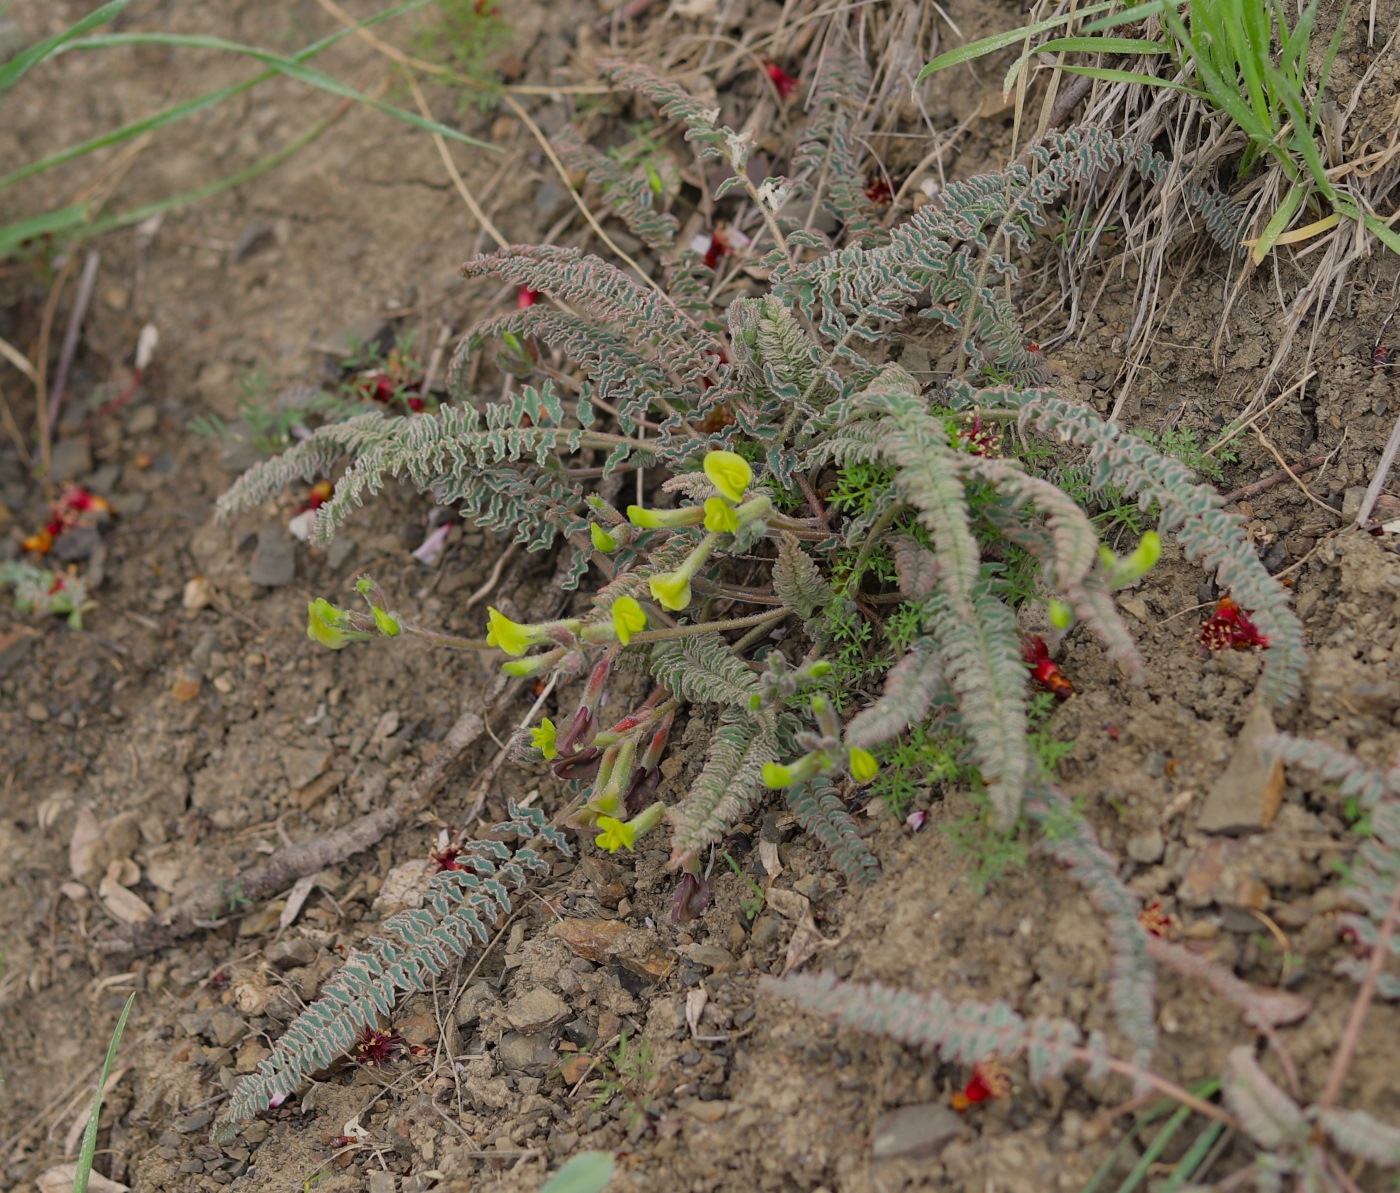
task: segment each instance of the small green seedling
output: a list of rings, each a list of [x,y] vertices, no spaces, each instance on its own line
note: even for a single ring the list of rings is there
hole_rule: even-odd
[[[751,896],[740,900],[740,906],[749,922],[754,921],[762,910],[765,902],[765,895],[763,889],[747,874],[743,870],[731,855],[726,852],[721,854],[724,860],[733,872],[748,884],[752,892]]]
[[[114,1030],[98,1081],[92,1109],[84,1133],[74,1178],[73,1193],[86,1193],[95,1155],[101,1108],[106,1085],[113,1067],[122,1035],[136,995],[134,991],[128,998]]]

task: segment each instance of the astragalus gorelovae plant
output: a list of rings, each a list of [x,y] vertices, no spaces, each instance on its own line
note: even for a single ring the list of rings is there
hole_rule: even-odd
[[[761,217],[767,290],[734,299],[723,323],[709,317],[710,270],[695,251],[675,246],[676,221],[652,208],[652,191],[568,132],[559,143],[570,165],[587,173],[663,264],[661,285],[565,247],[513,246],[467,263],[465,276],[495,278],[547,299],[481,323],[456,353],[457,371],[489,342],[522,385],[507,401],[461,400],[436,412],[396,418],[374,412],[331,425],[243,477],[220,503],[225,519],[270,497],[291,481],[342,472],[314,528],[322,541],[387,477],[405,477],[484,526],[507,529],[534,551],[567,540],[570,585],[592,590],[587,609],[561,621],[522,625],[491,608],[483,640],[456,640],[409,625],[365,579],[368,614],[313,602],[309,633],[332,647],[355,637],[425,635],[431,642],[505,652],[510,674],[585,680],[577,709],[557,726],[546,718],[525,751],[587,790],[576,823],[613,851],[668,821],[679,919],[705,905],[701,856],[775,788],[853,883],[873,880],[879,868],[841,800],[843,776],[866,783],[877,773],[876,748],[935,716],[968,738],[997,825],[1011,826],[1038,780],[1026,742],[1027,674],[1002,561],[1014,550],[1032,567],[1060,631],[1082,620],[1130,677],[1142,664],[1110,594],[1150,567],[1160,549],[1154,532],[1126,559],[1102,547],[1086,514],[1063,492],[998,452],[1004,424],[1082,448],[1098,482],[1132,494],[1235,594],[1269,638],[1260,695],[1276,703],[1295,693],[1303,657],[1299,627],[1232,515],[1179,464],[1043,387],[1042,359],[1027,347],[1003,288],[1016,269],[992,247],[1003,241],[1022,251],[1072,181],[1126,160],[1150,175],[1166,168],[1156,156],[1092,127],[1053,137],[1034,151],[1032,165],[955,183],[905,224],[888,231],[862,209],[860,187],[817,187],[816,173],[856,175],[850,99],[822,91],[792,178],[748,179],[750,133],[736,133],[681,89],[635,65],[612,63],[607,73],[681,123],[698,153],[731,169],[715,198],[740,191]],[[719,706],[707,760],[677,803],[657,801],[658,767],[672,723],[685,706]],[[913,316],[944,325],[964,367],[930,393],[887,357]],[[599,722],[602,691],[622,652],[643,655],[657,687],[616,725]],[[601,478],[645,470],[678,505],[619,509],[594,490]],[[821,200],[849,230],[839,249],[787,213]],[[830,76],[860,95],[861,65],[844,59]],[[880,635],[880,651],[853,670],[849,646]],[[1209,223],[1228,241],[1230,207],[1215,202]],[[548,348],[574,362],[572,374],[541,363]],[[842,505],[831,494],[859,489],[859,501]],[[549,374],[538,387],[522,382],[537,367]]]

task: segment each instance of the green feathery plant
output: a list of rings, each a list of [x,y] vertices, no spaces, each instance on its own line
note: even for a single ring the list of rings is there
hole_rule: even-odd
[[[737,133],[685,91],[642,67],[613,61],[604,72],[683,125],[697,153],[730,168],[715,199],[740,192],[763,221],[765,291],[735,298],[722,323],[709,315],[710,268],[694,250],[675,245],[676,221],[655,209],[656,186],[565,132],[559,143],[660,260],[661,281],[639,280],[598,258],[554,246],[513,246],[468,262],[462,269],[548,298],[485,321],[464,340],[453,362],[458,401],[431,412],[394,418],[379,410],[328,426],[242,477],[219,504],[225,521],[297,481],[339,473],[333,495],[317,511],[313,536],[323,541],[389,477],[404,477],[483,526],[509,530],[530,550],[570,550],[569,588],[588,581],[589,603],[561,621],[523,625],[491,607],[483,639],[451,638],[399,616],[371,579],[357,582],[367,613],[313,600],[307,633],[332,649],[357,639],[415,637],[443,646],[502,651],[510,675],[584,679],[577,709],[559,726],[546,717],[519,750],[584,790],[575,824],[612,852],[668,821],[678,919],[698,914],[707,899],[701,857],[775,789],[853,884],[874,881],[880,869],[842,801],[850,786],[876,778],[876,749],[934,718],[967,741],[995,827],[1009,829],[1044,782],[1027,730],[1028,673],[1012,605],[1037,588],[1061,634],[1080,621],[1131,679],[1143,665],[1111,594],[1152,567],[1162,547],[1154,531],[1123,559],[1101,544],[1083,507],[1000,451],[1002,425],[1083,450],[1096,491],[1111,485],[1153,510],[1189,556],[1212,568],[1269,639],[1258,697],[1276,705],[1296,694],[1303,663],[1301,632],[1283,590],[1264,570],[1235,517],[1178,462],[1048,389],[1042,357],[1027,346],[1007,295],[1017,270],[993,245],[1024,251],[1072,182],[1126,164],[1155,179],[1167,169],[1160,156],[1092,127],[1050,137],[1025,165],[955,183],[905,224],[884,230],[851,186],[858,98],[821,98],[790,178],[749,179],[750,132]],[[230,1122],[255,1110],[342,1049],[354,1024],[323,998],[307,1027],[236,1100]],[[687,706],[718,705],[708,756],[676,804],[658,801],[659,767],[674,718]],[[928,393],[887,358],[914,317],[944,329],[962,362],[956,377]],[[603,690],[623,651],[643,656],[657,686],[631,713],[609,727],[597,718]],[[865,672],[838,703],[828,654],[860,620],[882,625]],[[465,366],[490,344],[521,383],[505,401],[483,401],[460,389]],[[616,508],[592,483],[643,469],[665,479],[658,505]],[[1224,248],[1238,247],[1239,209],[1199,187],[1187,192]],[[826,203],[850,232],[838,246],[785,212]],[[542,368],[543,345],[574,361],[573,375],[551,368],[538,387],[523,379]],[[860,95],[861,65],[838,58],[830,75]],[[1005,560],[1014,549],[1037,579],[1008,585]],[[860,500],[836,510],[822,496],[843,486]],[[402,966],[426,964],[413,941],[404,939]],[[384,1010],[398,977],[381,977],[377,1010]]]
[[[568,856],[572,853],[562,834],[547,824],[542,812],[510,804],[509,819],[491,828],[492,838],[517,836],[522,842],[512,850],[500,840],[471,841],[457,854],[452,866],[436,874],[426,890],[423,907],[406,909],[383,922],[383,935],[372,938],[361,951],[354,953],[322,992],[320,998],[294,1021],[256,1071],[241,1081],[215,1132],[218,1139],[232,1138],[240,1121],[293,1095],[300,1083],[348,1051],[362,1030],[377,1028],[381,1016],[388,1017],[399,995],[425,990],[457,959],[489,942],[493,924],[513,911],[513,892],[523,889],[532,874],[548,874],[550,864],[525,842],[536,840]]]

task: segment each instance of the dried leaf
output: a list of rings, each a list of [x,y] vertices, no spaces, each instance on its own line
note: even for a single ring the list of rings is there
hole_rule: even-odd
[[[286,904],[279,917],[277,932],[279,936],[294,923],[306,901],[318,881],[318,874],[304,876],[296,881],[287,898]]]
[[[70,869],[75,879],[83,881],[91,869],[93,852],[100,837],[100,827],[95,815],[89,807],[79,810],[70,840],[69,851]]]
[[[46,1170],[37,1178],[36,1185],[38,1193],[71,1193],[78,1166],[76,1161],[55,1166]],[[93,1170],[88,1179],[88,1193],[130,1193],[130,1187],[110,1179]]]

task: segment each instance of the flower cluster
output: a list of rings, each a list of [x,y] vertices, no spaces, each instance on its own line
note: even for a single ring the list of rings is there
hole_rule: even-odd
[[[1263,648],[1269,646],[1269,640],[1256,626],[1247,612],[1227,595],[1220,600],[1214,613],[1202,626],[1200,637],[1201,644],[1208,650]]]
[[[846,744],[842,741],[843,727],[829,701],[821,695],[812,695],[811,707],[818,724],[818,732],[805,731],[796,735],[797,743],[808,751],[789,764],[765,763],[762,769],[762,781],[768,788],[781,789],[796,786],[824,772],[839,768],[845,768],[858,784],[867,784],[878,775],[878,764],[873,754],[863,748]]]
[[[352,641],[367,640],[379,637],[397,637],[403,632],[403,624],[398,615],[388,611],[383,593],[370,577],[360,577],[356,583],[356,589],[365,599],[369,607],[368,613],[343,610],[324,598],[316,598],[308,603],[307,637],[330,649],[339,650]]]
[[[632,525],[642,529],[678,528],[703,525],[707,532],[676,571],[654,575],[649,580],[650,595],[667,610],[677,612],[687,608],[692,599],[691,582],[724,535],[736,535],[744,527],[767,516],[771,511],[771,503],[765,495],[743,501],[753,476],[749,463],[735,452],[711,451],[705,457],[703,467],[706,476],[718,492],[701,505],[669,510],[655,510],[635,505],[628,507],[627,516]]]
[[[1050,656],[1045,642],[1038,634],[1025,638],[1022,647],[1022,657],[1031,674],[1034,681],[1042,690],[1052,693],[1058,700],[1064,700],[1075,693],[1073,685]]]
[[[51,507],[50,518],[43,529],[24,539],[21,544],[23,550],[42,556],[49,552],[58,538],[75,526],[87,524],[111,514],[112,508],[105,499],[79,486],[72,486],[64,491]]]
[[[1007,1096],[1011,1089],[1010,1078],[996,1057],[988,1057],[974,1067],[971,1078],[962,1090],[952,1095],[950,1101],[953,1108],[960,1112],[982,1102]]]

